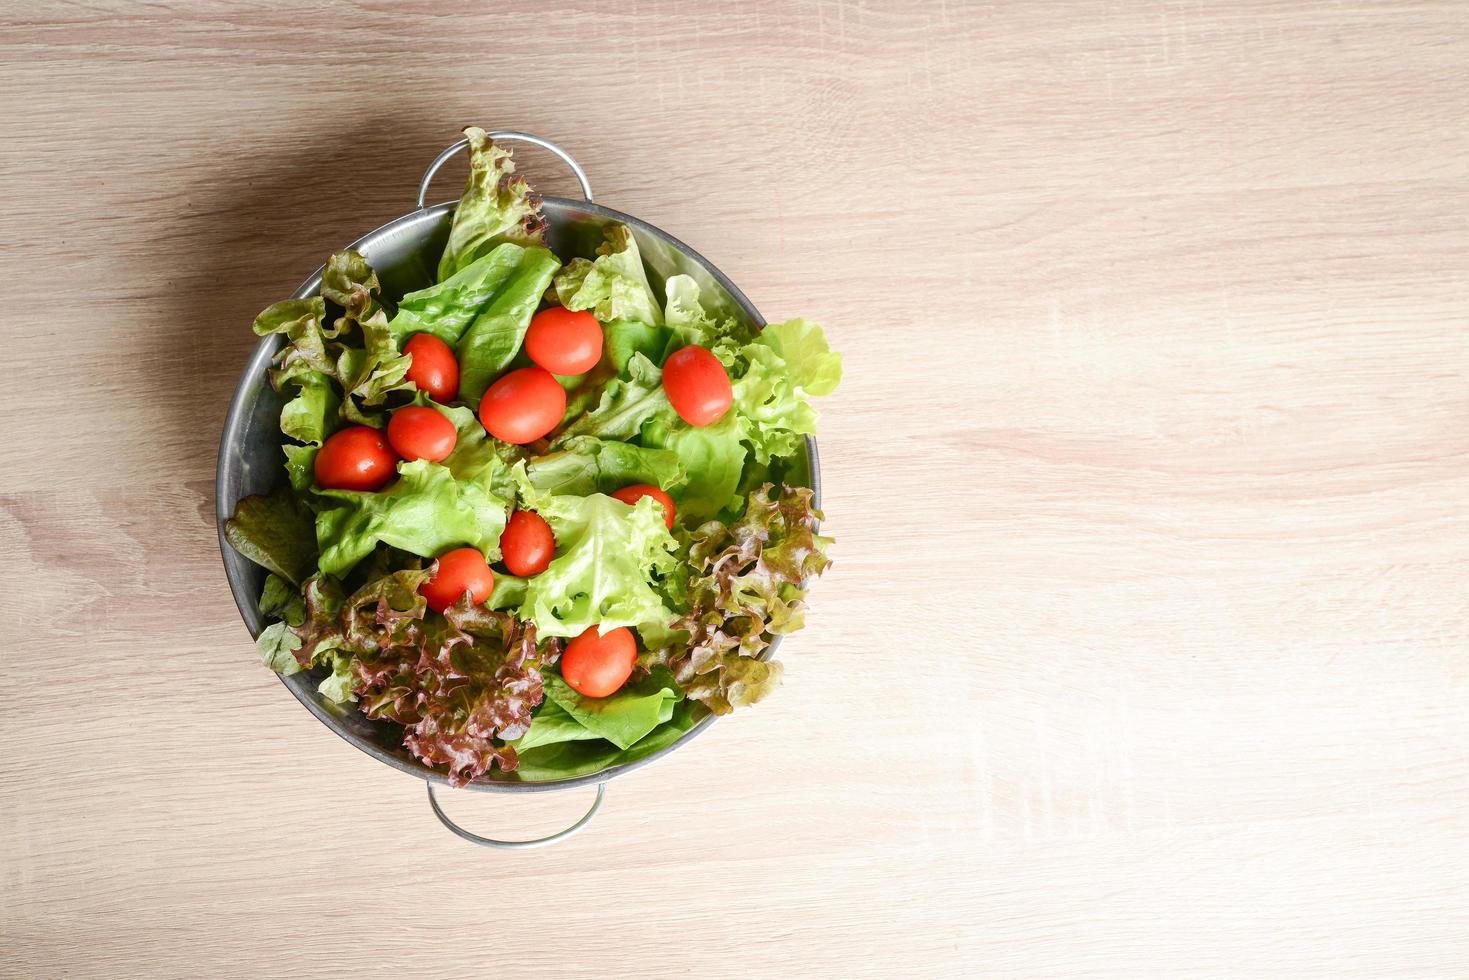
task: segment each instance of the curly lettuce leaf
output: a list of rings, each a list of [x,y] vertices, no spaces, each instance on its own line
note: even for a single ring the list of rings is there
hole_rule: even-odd
[[[803,626],[806,582],[830,566],[825,551],[830,540],[815,533],[822,515],[813,506],[811,489],[785,487],[777,494],[768,484],[751,495],[744,515],[734,523],[709,522],[693,533],[688,557],[692,572],[688,585],[691,610],[672,625],[688,638],[651,652],[645,660],[668,666],[687,697],[701,702],[718,715],[757,702],[780,684],[781,664],[760,659],[769,646],[771,635],[789,633]]]
[[[821,328],[812,322],[798,318],[781,323],[766,325],[759,333],[757,342],[769,347],[784,361],[792,386],[807,395],[824,396],[834,392],[842,377],[841,355],[831,351]]]
[[[585,496],[594,493],[609,493],[632,484],[654,484],[665,490],[671,490],[683,484],[687,476],[678,454],[667,449],[643,447],[624,442],[604,440],[593,436],[580,436],[568,440],[558,451],[529,460],[526,474],[535,489],[550,493]]]
[[[421,459],[399,464],[399,479],[382,491],[368,492],[337,490],[320,491],[321,497],[342,502],[319,512],[314,529],[320,550],[318,565],[323,574],[342,576],[381,543],[430,559],[450,549],[465,546],[477,547],[489,560],[499,556],[498,543],[506,522],[508,501],[488,490],[483,482],[456,481],[450,468]]]
[[[524,178],[516,176],[511,153],[493,143],[484,129],[469,126],[464,131],[470,145],[470,171],[466,188],[454,213],[449,238],[439,264],[437,278],[441,284],[504,242],[526,245],[544,245],[545,220],[540,211],[540,197],[531,191]]]
[[[419,590],[434,569],[415,566],[373,575],[352,596],[344,596],[338,579],[320,574],[307,582],[304,593],[306,613],[301,625],[275,624],[262,635],[261,646],[270,666],[286,674],[317,664],[330,668],[317,689],[334,703],[357,699],[367,717],[404,725],[404,747],[428,764],[446,767],[451,782],[461,786],[496,765],[512,771],[517,763],[516,751],[501,741],[517,739],[529,730],[534,710],[543,701],[541,670],[559,657],[558,641],[538,641],[532,626],[472,604],[467,597],[441,615],[429,611]]]
[[[559,259],[546,248],[532,247],[524,250],[516,267],[502,283],[501,287],[459,338],[456,348],[460,369],[460,398],[475,405],[492,381],[510,362],[519,350],[532,317],[537,310],[543,295],[560,265]]]
[[[657,418],[642,429],[641,441],[644,445],[672,452],[687,472],[687,482],[673,494],[680,521],[691,523],[716,516],[727,508],[736,507],[742,498],[737,489],[745,466],[747,450],[743,442],[744,426],[736,413],[731,412],[714,424],[694,428],[677,419]]]
[[[757,462],[764,464],[774,459],[791,456],[798,452],[803,436],[816,432],[817,415],[810,396],[828,394],[835,389],[841,378],[840,356],[830,351],[819,327],[806,320],[793,320],[786,323],[766,325],[755,340],[736,349],[724,344],[714,349],[732,375],[733,411],[745,422],[745,437]]]
[[[311,512],[288,487],[278,487],[269,494],[249,496],[239,501],[232,516],[226,520],[224,528],[226,540],[245,557],[293,584],[300,585],[310,575],[316,558],[316,551]]]
[[[596,260],[574,258],[555,278],[555,292],[562,305],[571,310],[591,310],[599,321],[633,320],[657,326],[663,324],[663,314],[650,285],[635,238],[627,225],[615,224],[607,230],[605,242],[600,246]]]
[[[285,392],[292,383],[299,389],[283,411],[282,426],[287,435],[308,443],[319,442],[337,423],[337,415],[352,422],[380,427],[385,423],[384,403],[393,392],[414,390],[414,384],[405,377],[412,359],[399,353],[388,326],[386,315],[375,297],[380,287],[376,274],[359,253],[349,250],[332,254],[324,269],[320,296],[274,304],[257,316],[253,329],[258,335],[281,334],[287,342],[276,355],[270,377],[275,389]],[[344,309],[331,328],[323,325],[327,299]]]
[[[519,618],[532,621],[544,636],[574,637],[595,624],[607,629],[650,622],[669,623],[677,614],[665,605],[655,585],[659,577],[671,575],[679,565],[673,554],[678,546],[667,530],[662,511],[652,498],[642,498],[635,507],[601,494],[575,496],[541,493],[531,485],[521,470],[523,505],[533,509],[548,522],[556,538],[556,556],[544,571],[526,580],[525,597],[518,611]]]
[[[645,424],[659,417],[671,417],[675,414],[663,388],[661,370],[641,353],[632,356],[624,373],[607,384],[597,405],[569,423],[552,442],[552,448],[560,449],[579,436],[595,436],[602,439],[625,441],[635,439]]]

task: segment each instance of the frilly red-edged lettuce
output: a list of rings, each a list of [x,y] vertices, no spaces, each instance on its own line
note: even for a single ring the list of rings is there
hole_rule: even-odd
[[[780,684],[781,664],[761,659],[773,636],[791,632],[803,626],[807,580],[822,573],[831,564],[825,553],[828,540],[816,533],[822,514],[813,506],[811,489],[783,487],[778,493],[768,484],[752,493],[743,516],[731,524],[710,521],[693,532],[687,560],[691,570],[687,585],[688,611],[671,626],[687,636],[649,654],[645,662],[667,666],[686,695],[719,714],[756,702]]]
[[[523,178],[515,175],[515,167],[510,152],[494,144],[484,129],[469,126],[464,131],[470,149],[470,172],[467,184],[454,214],[449,237],[438,267],[437,280],[442,283],[503,242],[525,245],[544,245],[545,220],[540,210],[540,200]]]

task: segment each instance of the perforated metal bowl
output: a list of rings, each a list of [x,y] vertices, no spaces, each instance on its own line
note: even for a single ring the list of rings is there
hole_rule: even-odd
[[[254,350],[235,389],[222,436],[217,469],[216,502],[222,556],[232,593],[253,638],[267,625],[256,606],[266,572],[236,552],[224,539],[223,525],[242,497],[270,491],[284,476],[279,419],[281,400],[268,383],[267,370],[283,339],[275,334],[262,340]],[[546,197],[542,208],[548,222],[548,246],[564,259],[579,255],[591,257],[609,225],[622,222],[632,230],[654,289],[661,294],[666,278],[680,273],[692,276],[700,286],[702,301],[719,317],[734,317],[756,328],[766,323],[756,308],[734,284],[702,256],[667,233],[632,216],[592,203],[591,185],[582,169],[564,149],[530,134],[504,131],[490,133],[495,141],[522,141],[543,147],[567,162],[579,181],[586,200]],[[707,711],[681,739],[645,758],[578,777],[539,781],[495,770],[470,785],[473,790],[508,792],[542,791],[597,785],[596,801],[576,824],[558,833],[528,841],[501,841],[472,834],[451,822],[439,807],[434,786],[448,779],[411,756],[403,747],[400,727],[370,720],[353,708],[344,712],[329,706],[316,689],[322,674],[314,670],[280,678],[289,691],[328,728],[359,749],[391,767],[425,780],[433,812],[455,833],[476,843],[500,847],[529,847],[558,841],[583,828],[601,805],[607,780],[652,762],[691,740],[715,720]],[[425,201],[430,183],[441,165],[468,144],[462,139],[437,156],[419,185],[417,209],[363,236],[350,246],[362,253],[377,272],[386,295],[396,297],[431,284],[449,229],[456,200],[427,207]],[[807,437],[804,457],[796,462],[786,481],[813,488],[819,505],[820,485],[816,442]],[[322,269],[318,269],[293,295],[304,299],[318,293]],[[766,656],[773,654],[778,636]]]

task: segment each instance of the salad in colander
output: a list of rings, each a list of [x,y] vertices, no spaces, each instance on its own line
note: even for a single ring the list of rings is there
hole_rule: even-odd
[[[432,286],[386,297],[369,262],[352,250],[329,257],[318,296],[275,303],[256,317],[255,333],[284,337],[269,377],[282,398],[283,478],[277,491],[241,500],[224,529],[229,544],[268,571],[259,607],[273,621],[257,639],[264,662],[282,675],[314,669],[324,699],[402,728],[405,750],[462,785],[497,767],[536,781],[583,774],[644,757],[675,741],[707,712],[722,714],[764,698],[781,680],[781,664],[763,659],[773,637],[802,627],[807,582],[829,564],[810,489],[786,484],[818,419],[811,398],[832,392],[841,378],[841,363],[816,325],[800,318],[755,329],[706,310],[694,278],[674,275],[654,292],[630,229],[616,224],[593,256],[558,256],[547,248],[541,206],[503,149],[470,127],[471,172]]]

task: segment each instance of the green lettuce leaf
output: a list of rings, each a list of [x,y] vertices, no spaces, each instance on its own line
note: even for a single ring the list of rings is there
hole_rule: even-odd
[[[335,650],[326,654],[331,666],[330,673],[318,684],[318,691],[330,701],[339,704],[355,701],[354,687],[355,683],[354,656],[351,652]]]
[[[303,669],[294,654],[301,646],[301,640],[293,633],[286,622],[276,622],[267,626],[256,640],[257,648],[261,654],[263,663],[272,670],[284,676],[289,676]]]
[[[525,249],[520,261],[491,300],[476,317],[458,340],[456,352],[460,368],[460,398],[476,406],[487,387],[510,362],[519,350],[532,317],[537,310],[543,295],[560,265],[559,260],[547,249],[534,247]]]
[[[543,678],[547,700],[556,704],[596,737],[603,738],[623,749],[630,748],[660,724],[671,719],[675,704],[682,696],[669,670],[658,668],[630,683],[616,693],[603,698],[588,698],[578,693],[556,674],[548,674]]]
[[[286,444],[282,446],[286,460],[285,467],[291,488],[299,494],[305,494],[314,485],[314,463],[318,450],[318,446]]]
[[[526,474],[534,487],[544,492],[583,496],[594,493],[609,493],[633,484],[654,484],[667,491],[679,486],[686,480],[685,470],[677,453],[666,449],[643,447],[624,442],[603,440],[592,436],[581,436],[570,439],[556,452],[529,460]]]
[[[545,220],[540,211],[540,198],[532,192],[523,178],[516,176],[511,152],[495,145],[483,129],[469,126],[464,132],[470,143],[470,172],[466,188],[454,213],[449,238],[439,264],[437,279],[441,284],[504,242],[531,245],[544,245]]]
[[[660,725],[630,748],[621,749],[602,739],[575,741],[561,741],[528,749],[518,754],[519,774],[523,779],[541,781],[569,778],[599,772],[613,766],[634,762],[652,755],[677,741],[693,728],[698,716],[693,702],[685,701],[677,703],[670,720]]]
[[[663,324],[663,313],[653,293],[633,234],[626,225],[616,224],[608,229],[606,242],[598,248],[598,257],[594,260],[575,258],[555,277],[555,291],[562,305],[571,310],[591,310],[599,321],[606,323],[616,320],[634,320],[654,325]]]
[[[640,354],[655,365],[661,365],[666,355],[672,333],[668,327],[631,320],[616,320],[603,327],[605,355],[618,374],[626,373],[629,361],[636,355]]]
[[[341,399],[329,378],[321,372],[311,371],[294,380],[298,387],[296,394],[282,408],[280,418],[281,431],[291,439],[319,446],[338,427]]]
[[[536,712],[528,731],[512,744],[518,753],[543,745],[555,744],[559,742],[596,739],[601,737],[583,726],[574,716],[548,697]],[[552,675],[548,674],[543,677],[543,683],[548,682]]]
[[[486,431],[474,412],[465,406],[441,406],[420,393],[415,403],[432,407],[451,420],[456,426],[457,436],[454,450],[439,464],[449,469],[456,480],[477,484],[496,496],[509,500],[514,497],[515,487],[507,460],[515,458],[515,449],[494,439]]]
[[[687,482],[673,494],[679,519],[690,524],[718,515],[727,508],[736,506],[742,499],[737,490],[748,451],[742,441],[744,426],[736,413],[730,412],[713,425],[692,427],[676,419],[659,418],[643,427],[641,439],[644,444],[673,453],[687,472]]]
[[[293,584],[300,585],[310,575],[316,556],[311,512],[288,487],[278,487],[269,494],[250,496],[239,501],[233,514],[225,523],[225,539],[245,557]]]
[[[545,570],[527,580],[525,598],[517,615],[534,623],[543,636],[575,637],[593,624],[608,629],[651,621],[668,623],[677,615],[665,605],[654,584],[659,577],[672,574],[679,564],[672,554],[678,546],[667,530],[662,510],[652,498],[642,498],[635,508],[600,493],[582,497],[541,493],[531,485],[521,470],[522,502],[548,522],[556,538],[556,556]]]
[[[304,621],[305,613],[303,598],[299,590],[274,573],[269,573],[266,578],[259,603],[259,608],[262,615],[275,617],[283,620],[290,625],[299,626]]]
[[[661,370],[641,353],[631,356],[624,374],[610,381],[604,390],[597,406],[574,420],[552,441],[552,448],[560,449],[579,436],[593,436],[608,440],[631,440],[636,438],[645,424],[658,417],[672,417],[674,412],[663,389]]]
[[[819,326],[809,321],[797,318],[783,323],[768,324],[760,331],[758,342],[770,347],[785,363],[791,384],[797,389],[808,395],[823,396],[831,394],[837,387],[842,377],[842,364],[840,355],[830,350],[824,334]]]
[[[762,464],[798,453],[804,435],[816,432],[817,414],[810,396],[828,394],[835,389],[841,378],[840,355],[830,352],[820,328],[806,320],[767,325],[755,340],[736,349],[724,343],[714,349],[730,371],[733,381],[733,410],[745,423],[744,437],[753,450],[754,459]]]
[[[486,489],[482,483],[455,481],[450,468],[421,459],[399,464],[399,479],[379,493],[338,490],[320,491],[320,497],[342,501],[341,505],[321,511],[316,518],[316,537],[320,548],[319,567],[323,574],[342,576],[381,543],[430,559],[456,547],[474,546],[491,559],[499,556],[498,541],[506,523],[508,502]]]
[[[438,337],[453,347],[475,318],[502,288],[510,276],[520,265],[525,252],[522,246],[505,242],[458,271],[446,281],[404,295],[387,327],[399,349],[414,334],[427,333]]]

